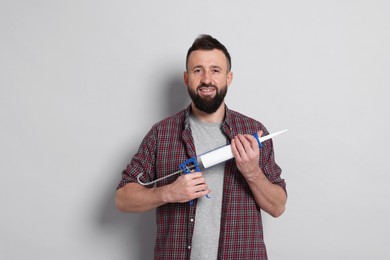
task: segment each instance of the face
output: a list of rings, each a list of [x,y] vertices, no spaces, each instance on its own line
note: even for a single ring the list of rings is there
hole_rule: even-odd
[[[197,109],[210,114],[215,112],[224,102],[224,98],[227,92],[227,89],[232,80],[232,72],[228,71],[228,65],[226,57],[222,51],[216,49],[212,50],[197,50],[192,52],[188,58],[188,66],[187,70],[184,74],[184,80],[193,103]]]

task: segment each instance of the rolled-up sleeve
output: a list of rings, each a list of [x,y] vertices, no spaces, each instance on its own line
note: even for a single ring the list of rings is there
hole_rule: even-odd
[[[144,138],[137,152],[133,157],[131,161],[123,171],[121,180],[117,187],[118,190],[129,183],[137,182],[137,176],[142,173],[144,174],[140,178],[141,182],[151,182],[154,178],[155,173],[156,147],[156,131],[154,127],[153,127]]]

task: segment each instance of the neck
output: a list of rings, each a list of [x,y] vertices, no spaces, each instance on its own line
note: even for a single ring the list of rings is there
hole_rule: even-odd
[[[199,120],[204,122],[211,123],[219,123],[223,122],[225,114],[225,106],[223,102],[217,111],[211,114],[205,112],[200,110],[192,103],[191,106],[193,115]]]

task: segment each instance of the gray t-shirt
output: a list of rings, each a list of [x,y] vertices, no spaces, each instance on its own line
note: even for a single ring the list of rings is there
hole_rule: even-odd
[[[193,239],[192,237],[191,260],[196,260],[205,259],[210,260],[217,259],[220,230],[221,211],[223,191],[223,184],[225,163],[221,163],[205,170],[204,175],[205,180],[211,191],[208,198],[206,197],[198,198],[196,212]],[[220,123],[208,123],[202,122],[190,115],[190,125],[196,149],[197,155],[203,154],[209,151],[227,144],[227,137],[223,134]]]

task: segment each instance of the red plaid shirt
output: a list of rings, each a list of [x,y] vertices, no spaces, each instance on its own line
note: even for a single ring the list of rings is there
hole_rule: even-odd
[[[238,170],[234,159],[226,162],[225,171],[220,233],[218,259],[246,259],[267,259],[266,248],[263,239],[263,232],[261,212],[254,199],[250,189],[244,178]],[[118,189],[131,182],[137,182],[136,176],[142,172],[146,173],[141,178],[143,182],[148,182],[167,175],[178,170],[178,166],[189,158],[196,156],[194,143],[188,121],[190,107],[154,125],[141,143],[139,150],[122,174],[122,179],[118,186]],[[155,259],[189,259],[196,214],[196,200],[192,207],[187,203],[175,203],[162,205],[156,209],[157,227],[157,235],[155,249]],[[269,133],[262,124],[246,116],[226,108],[225,120],[222,125],[222,130],[230,140],[238,134],[252,134],[262,129],[264,135]],[[272,183],[279,185],[285,190],[286,186],[285,182],[281,177],[281,168],[275,163],[272,140],[263,143],[263,147],[260,151],[260,166],[267,177]],[[177,176],[160,181],[156,186],[162,186],[174,182]]]

